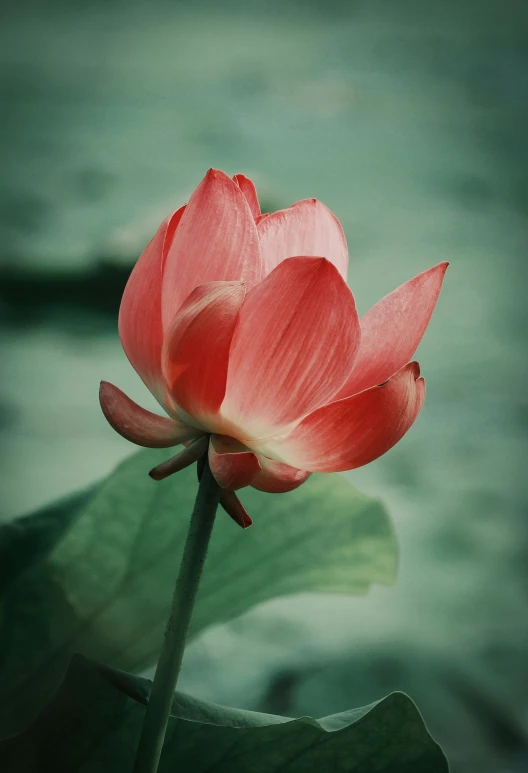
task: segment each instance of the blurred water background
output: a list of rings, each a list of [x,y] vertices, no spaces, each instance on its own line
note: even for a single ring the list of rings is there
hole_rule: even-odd
[[[130,267],[165,215],[184,202],[210,165],[255,178],[266,211],[312,196],[323,200],[343,222],[351,255],[349,281],[361,311],[411,276],[447,258],[451,264],[439,306],[418,354],[429,388],[425,409],[409,435],[383,459],[348,476],[361,490],[384,499],[394,519],[401,550],[397,587],[376,588],[363,598],[305,596],[269,603],[233,623],[207,632],[188,651],[181,687],[195,695],[231,705],[293,715],[324,715],[373,701],[393,689],[404,689],[417,701],[430,728],[450,756],[454,773],[516,773],[528,769],[526,441],[526,264],[528,193],[528,6],[521,0],[262,2],[98,2],[75,4],[58,1],[5,5],[1,47],[0,311],[2,317],[0,403],[3,517],[20,514],[104,475],[133,449],[107,426],[97,403],[99,379],[115,382],[145,407],[154,403],[124,357],[115,330],[119,300]],[[265,518],[254,512],[255,526],[265,534]]]

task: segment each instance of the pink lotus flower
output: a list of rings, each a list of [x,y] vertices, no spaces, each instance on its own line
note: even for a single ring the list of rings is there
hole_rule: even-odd
[[[100,396],[103,412],[114,429],[130,441],[146,447],[167,447],[186,442],[181,453],[150,473],[159,479],[198,459],[207,449],[211,469],[220,486],[229,493],[248,485],[267,492],[285,492],[302,484],[311,473],[350,470],[374,461],[398,442],[412,425],[424,403],[425,385],[417,362],[409,362],[426,330],[439,294],[447,263],[442,263],[413,278],[377,303],[362,319],[358,318],[354,298],[346,283],[348,255],[344,231],[335,216],[321,203],[310,198],[271,214],[261,214],[254,184],[241,174],[232,179],[220,171],[210,170],[187,204],[166,219],[137,262],[124,291],[119,318],[119,331],[124,353],[169,416],[155,415],[134,403],[116,387],[103,381]],[[232,510],[237,508],[235,497],[227,498]]]

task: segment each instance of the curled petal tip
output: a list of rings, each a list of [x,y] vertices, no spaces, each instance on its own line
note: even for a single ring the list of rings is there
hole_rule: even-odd
[[[436,274],[441,276],[440,282],[442,283],[447,269],[450,265],[448,261],[443,261],[430,269],[431,274]]]
[[[409,363],[409,368],[412,369],[413,376],[415,381],[420,377],[420,372],[421,374],[419,362],[415,361],[412,361],[414,362]]]
[[[249,178],[242,174],[237,174],[233,177],[233,181],[236,183],[243,193],[246,199],[248,205],[254,218],[259,218],[261,211],[255,186],[253,182]]]
[[[250,516],[246,513],[243,519],[243,521],[240,525],[244,530],[252,526],[253,522]]]
[[[228,175],[222,171],[212,167],[213,168],[209,168],[205,176],[206,179],[209,179],[217,177],[228,177]]]
[[[229,516],[239,525],[244,529],[249,528],[252,524],[252,520],[251,518],[234,492],[227,491],[223,490],[220,499],[220,504]]]

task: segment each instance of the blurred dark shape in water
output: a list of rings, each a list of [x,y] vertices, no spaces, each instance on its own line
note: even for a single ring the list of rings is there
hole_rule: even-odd
[[[45,320],[49,324],[63,328],[67,332],[72,330],[70,323],[75,316],[88,312],[98,316],[98,320],[94,316],[94,325],[99,331],[102,325],[109,329],[115,329],[120,301],[132,265],[120,265],[101,259],[88,268],[76,271],[46,272],[30,271],[13,267],[0,267],[0,312],[4,323],[18,328],[28,328],[37,325]],[[69,314],[67,323],[61,311]],[[93,327],[86,333],[93,334]]]

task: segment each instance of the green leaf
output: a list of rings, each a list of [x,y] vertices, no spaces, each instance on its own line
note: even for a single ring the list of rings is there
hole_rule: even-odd
[[[93,486],[48,505],[29,515],[4,522],[0,528],[0,593],[4,593],[8,585],[31,566],[46,556],[49,551],[68,530],[93,495],[97,487]]]
[[[141,451],[120,465],[63,533],[53,527],[54,540],[41,536],[49,551],[11,583],[0,603],[0,735],[12,734],[26,724],[49,699],[63,675],[72,654],[77,652],[129,671],[138,671],[156,663],[185,535],[197,487],[196,472],[191,468],[158,484],[149,478],[146,471],[168,456],[166,451]],[[214,623],[224,622],[273,597],[305,591],[364,593],[372,582],[392,583],[395,572],[397,546],[383,505],[357,492],[341,475],[317,475],[289,494],[269,495],[247,488],[240,494],[255,523],[244,532],[220,510],[215,526],[193,622],[193,634]],[[17,555],[24,555],[24,534],[20,534],[16,546]]]
[[[428,733],[421,717],[413,702],[404,693],[393,693],[384,699],[368,706],[316,720],[307,717],[294,719],[228,708],[196,700],[183,694],[175,695],[159,772],[192,771],[197,773],[298,773],[448,773],[447,762],[440,748]],[[146,680],[100,666],[78,656],[72,662],[61,688],[41,715],[26,731],[0,745],[0,769],[5,773],[37,773],[51,770],[55,773],[127,773],[132,770],[135,751],[150,685]]]

